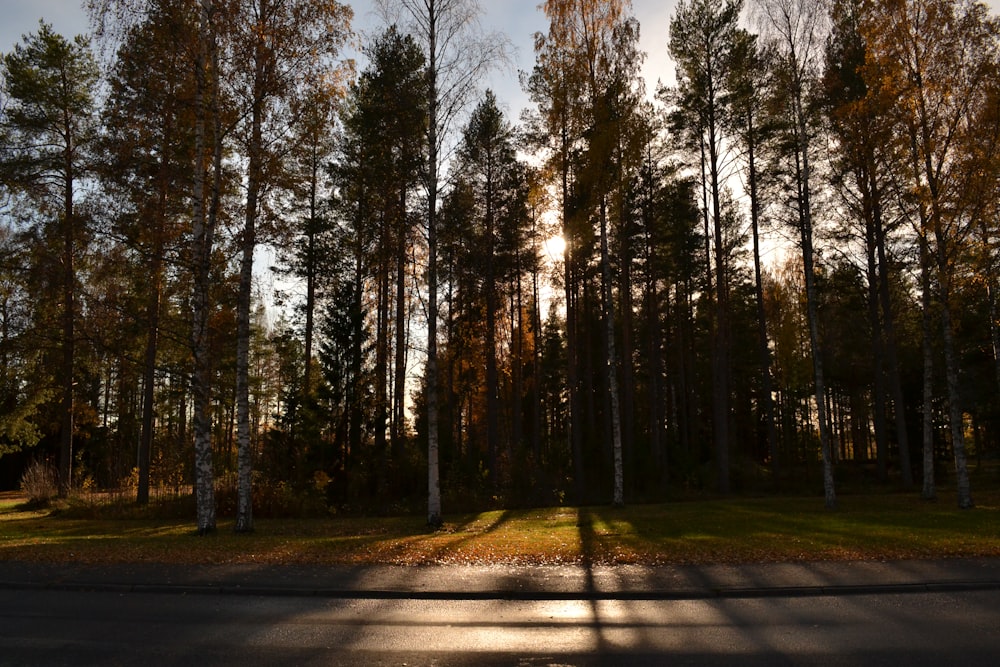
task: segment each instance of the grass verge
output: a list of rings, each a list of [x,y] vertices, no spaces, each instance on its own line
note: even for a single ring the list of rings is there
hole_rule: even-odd
[[[976,509],[963,511],[946,502],[927,503],[912,495],[869,495],[842,497],[838,511],[825,511],[816,498],[733,499],[632,506],[620,509],[601,507],[510,510],[450,516],[441,531],[428,531],[422,517],[298,519],[258,519],[254,534],[234,535],[231,522],[221,521],[217,532],[204,538],[195,536],[192,521],[160,518],[74,518],[51,510],[29,509],[12,497],[0,498],[0,560],[99,563],[156,562],[202,564],[243,563],[276,564],[554,564],[558,563],[637,564],[773,562],[809,560],[854,560],[1000,556],[1000,491],[978,493]]]

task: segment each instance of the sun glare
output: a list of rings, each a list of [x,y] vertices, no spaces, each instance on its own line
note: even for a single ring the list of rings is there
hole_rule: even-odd
[[[555,235],[546,240],[544,244],[546,252],[553,261],[558,261],[562,260],[566,246],[566,242],[561,235]]]

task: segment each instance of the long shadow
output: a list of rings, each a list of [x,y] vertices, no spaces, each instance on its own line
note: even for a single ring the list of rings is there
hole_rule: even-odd
[[[596,636],[597,654],[600,664],[606,664],[611,647],[605,636],[605,630],[599,606],[598,591],[594,569],[597,550],[597,537],[593,527],[593,518],[589,510],[579,506],[577,510],[577,526],[580,536],[582,563],[585,579],[585,590],[590,606],[593,630]]]
[[[367,547],[370,556],[376,549],[378,553],[375,560],[376,564],[413,565],[433,563],[456,546],[466,542],[485,532],[494,530],[507,520],[506,516],[499,517],[484,529],[473,531],[472,527],[480,520],[479,515],[465,515],[453,522],[447,523],[440,529],[429,529],[423,522],[415,520],[406,526],[394,526],[381,530],[362,530],[356,523],[339,530],[332,530],[325,537],[332,539],[337,538],[351,538],[356,552]],[[441,534],[453,534],[459,536],[445,545],[424,550],[414,549],[413,540],[420,541]],[[312,555],[321,555],[326,546],[321,539],[303,552]]]
[[[789,660],[778,651],[765,634],[755,628],[752,612],[747,612],[725,600],[699,600],[692,604],[712,610],[703,612],[708,620],[702,621],[705,631],[710,631],[717,622],[709,619],[727,619],[734,633],[751,643],[761,656],[768,656],[764,664],[779,666],[791,664]],[[609,525],[620,518],[612,508],[595,508],[586,512],[580,510],[580,532],[588,583],[588,591],[593,599],[600,596],[592,595],[595,589],[594,564],[602,555],[612,553],[613,542],[621,537],[616,535],[604,538],[593,529],[593,521],[597,519]],[[667,586],[676,585],[696,590],[713,591],[720,583],[710,575],[711,568],[682,565],[650,567],[641,579],[643,590],[665,592]],[[591,602],[601,656],[601,664],[618,664],[615,654],[616,648],[608,639],[606,634],[612,624],[600,620],[595,602]],[[695,660],[699,664],[725,664],[725,656],[705,655]],[[668,628],[656,626],[658,632],[697,633],[697,625],[689,627]],[[737,655],[734,664],[754,664],[748,655]],[[682,662],[696,654],[672,653],[673,658]],[[662,572],[656,572],[665,567],[675,577],[672,581]],[[631,524],[633,530],[642,532],[642,525]],[[666,659],[667,655],[659,655],[658,662]],[[656,645],[648,636],[649,645]]]
[[[623,545],[623,536],[619,531],[599,533],[594,527],[595,520],[611,527],[622,520],[621,510],[605,507],[578,509],[581,546],[588,589],[600,653],[600,664],[617,665],[627,660],[629,654],[655,656],[649,664],[663,664],[664,657],[655,647],[659,638],[650,633],[673,632],[640,608],[626,606],[636,601],[623,602],[635,595],[662,593],[667,590],[664,579],[655,575],[652,569],[646,568],[641,576],[637,576],[637,570],[632,570],[627,574],[622,573],[617,566],[609,566],[604,576],[614,578],[623,596],[623,600],[616,600],[614,594],[607,590],[598,592],[596,566],[614,562],[615,547]],[[626,604],[618,607],[620,613],[629,608],[633,618],[627,622],[621,618],[609,618],[607,614],[602,618],[597,607],[599,599],[607,600],[606,604]],[[626,626],[633,635],[626,648],[610,639],[612,634],[618,634]],[[629,522],[633,531],[637,528]],[[640,660],[639,664],[648,664]]]
[[[509,522],[512,514],[510,510],[505,509],[490,523],[481,529],[474,531],[470,530],[478,518],[467,521],[454,531],[456,533],[463,532],[467,534],[434,550],[433,555],[435,559],[439,561],[446,555],[450,553],[455,554],[465,545],[482,536],[495,532],[505,524]]]

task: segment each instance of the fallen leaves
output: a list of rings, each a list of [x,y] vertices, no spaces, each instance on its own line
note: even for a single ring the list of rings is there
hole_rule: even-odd
[[[420,517],[337,517],[326,519],[258,520],[253,535],[233,535],[231,523],[221,522],[217,533],[198,538],[187,521],[155,519],[75,519],[5,506],[0,514],[0,559],[89,563],[272,564],[515,565],[519,566],[577,564],[591,565],[774,562],[801,560],[863,560],[968,556],[1000,556],[1000,504],[994,496],[982,494],[985,503],[972,512],[928,506],[908,497],[875,496],[845,499],[839,512],[831,514],[800,499],[744,499],[608,508],[555,508],[520,511],[505,510],[449,517],[442,529],[430,532]]]

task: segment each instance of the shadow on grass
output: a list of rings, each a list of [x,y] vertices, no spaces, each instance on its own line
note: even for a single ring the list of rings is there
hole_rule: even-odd
[[[460,556],[464,546],[470,545],[478,539],[496,532],[511,520],[511,510],[502,510],[495,518],[482,528],[473,531],[471,527],[478,521],[479,517],[466,522],[461,529],[456,530],[451,534],[462,534],[462,536],[448,543],[441,545],[434,550],[433,559],[439,562],[445,560],[449,556]]]
[[[842,497],[840,512],[827,512],[820,502],[805,501],[795,504],[783,499],[723,500],[702,503],[631,507],[624,511],[611,508],[590,508],[591,529],[590,559],[600,563],[717,563],[868,559],[883,556],[893,558],[925,558],[937,555],[991,556],[1000,553],[1000,522],[995,520],[1000,511],[994,506],[971,512],[923,503],[917,496]],[[996,495],[983,493],[985,499]]]
[[[483,515],[466,515],[455,521],[448,521],[441,529],[431,530],[419,518],[391,520],[383,519],[373,528],[362,520],[332,521],[328,533],[319,535],[315,531],[315,522],[302,522],[305,526],[312,527],[314,539],[303,540],[302,535],[289,534],[286,540],[295,551],[295,556],[310,562],[338,562],[352,564],[380,564],[413,565],[440,563],[463,563],[474,558],[476,542],[502,528],[511,518],[510,511],[503,511],[484,521]],[[257,531],[257,537],[268,538],[267,527]],[[277,554],[281,547],[277,544],[271,553]],[[281,542],[276,535],[273,542]]]

